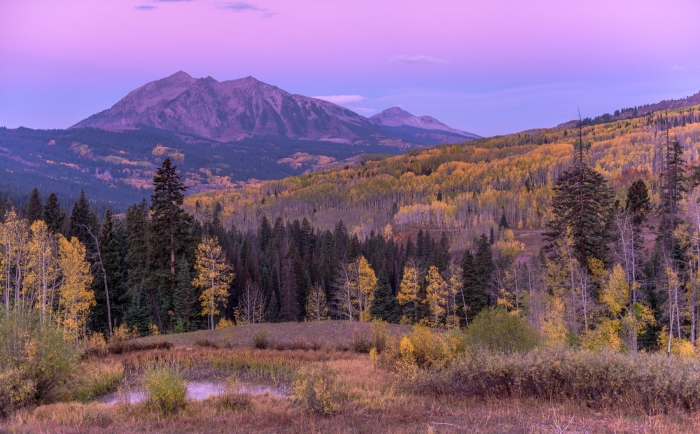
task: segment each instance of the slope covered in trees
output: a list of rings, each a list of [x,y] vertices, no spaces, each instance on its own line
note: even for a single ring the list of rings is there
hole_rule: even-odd
[[[308,174],[239,189],[202,193],[188,197],[185,202],[186,208],[201,220],[217,212],[226,227],[232,224],[241,229],[256,228],[264,216],[273,221],[278,217],[291,220],[307,218],[312,225],[327,229],[343,218],[350,233],[366,236],[372,231],[415,232],[416,228],[448,232],[456,249],[473,248],[475,237],[498,229],[502,216],[517,235],[519,229],[543,229],[549,217],[547,207],[552,194],[555,180],[572,165],[578,129],[534,129],[519,134],[475,140],[464,144],[444,146],[410,153],[401,156],[365,161],[358,165]],[[583,142],[588,148],[591,167],[609,181],[616,199],[623,200],[630,182],[640,177],[649,184],[652,204],[658,203],[660,188],[658,175],[664,167],[663,152],[666,120],[670,128],[669,135],[678,139],[683,151],[683,159],[694,165],[700,149],[700,107],[695,106],[633,119],[582,127]]]

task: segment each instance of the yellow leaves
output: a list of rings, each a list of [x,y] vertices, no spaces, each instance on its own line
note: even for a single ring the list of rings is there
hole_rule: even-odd
[[[96,303],[91,286],[93,277],[90,272],[90,264],[86,259],[86,249],[75,236],[69,240],[59,235],[59,255],[58,264],[62,272],[63,277],[60,289],[60,297],[61,319],[64,329],[75,336],[82,332],[83,327],[88,319],[90,310]]]
[[[547,301],[544,320],[542,326],[542,333],[545,339],[545,344],[549,346],[555,346],[564,344],[566,341],[568,331],[564,322],[564,311],[565,313],[564,302],[560,298],[551,296]]]
[[[360,301],[360,321],[367,322],[371,320],[370,310],[373,299],[374,291],[377,285],[377,279],[373,269],[364,256],[360,256],[358,263],[358,287],[359,291],[358,298]]]
[[[203,289],[200,298],[202,308],[202,316],[209,316],[209,327],[214,330],[214,315],[218,315],[220,311],[220,305],[224,303],[229,296],[228,286],[235,276],[226,262],[224,254],[217,238],[205,236],[197,248],[195,269],[197,273],[196,278],[192,281],[193,286]]]
[[[446,312],[445,303],[446,305],[447,291],[448,287],[446,283],[435,266],[431,266],[428,271],[426,278],[426,296],[425,303],[427,303],[430,312],[429,323],[432,327],[436,327],[440,325],[440,320]]]
[[[617,263],[612,270],[608,272],[602,282],[600,290],[600,301],[606,305],[611,315],[618,316],[625,308],[630,298],[630,289],[623,269],[621,265]]]
[[[400,284],[399,292],[397,295],[397,301],[402,306],[409,304],[413,304],[415,309],[415,304],[417,301],[419,289],[419,275],[418,270],[415,266],[407,265],[404,269],[404,273],[403,278]]]

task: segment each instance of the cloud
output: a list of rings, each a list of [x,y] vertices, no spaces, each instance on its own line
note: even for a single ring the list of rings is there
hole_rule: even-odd
[[[136,6],[135,9],[140,10],[150,11],[158,8],[156,6],[144,5],[138,5],[140,6]]]
[[[161,2],[184,2],[193,1],[191,0],[156,0],[154,1]]]
[[[248,12],[246,11],[260,12],[262,13],[260,17],[261,19],[265,19],[270,18],[278,14],[277,13],[250,3],[241,1],[231,2],[218,3],[216,7],[220,9],[230,10],[236,12]]]
[[[368,115],[370,115],[376,112],[377,110],[369,108],[361,107],[349,107],[347,108],[359,114]]]
[[[429,56],[423,55],[411,56],[403,55],[395,55],[390,61],[390,63],[396,62],[400,62],[412,64],[424,63],[435,64],[450,64],[447,60],[436,58]]]
[[[350,104],[360,102],[365,100],[366,98],[360,95],[330,95],[328,96],[314,96],[313,98],[319,99],[334,103],[340,105]]]
[[[672,68],[672,70],[677,71],[688,71],[688,68],[682,66],[676,65],[675,64]]]

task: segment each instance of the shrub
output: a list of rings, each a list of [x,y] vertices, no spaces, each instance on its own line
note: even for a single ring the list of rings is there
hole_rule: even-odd
[[[34,382],[26,376],[22,370],[12,368],[6,370],[0,371],[0,416],[5,416],[15,409],[20,407],[30,402],[34,397],[36,393],[36,388]]]
[[[224,393],[215,398],[214,401],[216,407],[221,410],[228,410],[237,411],[249,409],[252,405],[251,399],[249,394],[245,392],[240,380],[235,375],[227,378],[223,386],[224,388]]]
[[[308,366],[301,370],[293,385],[294,393],[297,404],[301,406],[305,411],[320,415],[330,415],[335,413],[339,410],[341,398],[340,388],[336,379],[336,373],[332,371],[324,364],[320,366],[316,365]]]
[[[355,330],[352,335],[351,340],[351,346],[354,351],[360,353],[368,353],[372,347],[372,343],[364,331]]]
[[[271,346],[271,342],[267,332],[268,331],[263,330],[256,332],[253,336],[253,344],[254,348],[259,349],[266,349]]]
[[[11,396],[8,402],[15,402],[14,406],[44,397],[49,392],[68,378],[79,361],[80,353],[73,339],[51,323],[41,321],[38,315],[27,311],[23,315],[17,312],[0,309],[0,372],[9,373],[3,380],[3,389],[0,393],[5,392]],[[30,400],[26,396],[30,390],[34,390]],[[7,410],[0,408],[0,413]]]
[[[390,341],[392,337],[391,333],[388,329],[386,321],[380,320],[373,320],[370,326],[371,333],[370,336],[371,343],[371,347],[375,349],[377,353],[382,353],[385,349]]]
[[[500,308],[484,309],[478,314],[468,327],[466,331],[466,342],[468,346],[481,348],[489,351],[510,353],[515,352],[522,352],[531,350],[540,344],[541,340],[537,331],[524,318],[511,314]]]
[[[124,364],[117,362],[102,362],[98,363],[84,363],[79,370],[79,374],[74,376],[64,387],[63,399],[78,400],[84,402],[89,401],[100,395],[116,389],[124,377],[125,373]]]
[[[186,393],[186,383],[177,368],[169,365],[161,364],[148,369],[145,373],[142,381],[144,389],[148,392],[147,405],[159,411],[164,414],[169,414],[175,412],[184,405]]]
[[[84,357],[95,356],[103,356],[108,353],[107,342],[103,334],[98,332],[96,332],[88,335],[88,336],[85,342],[85,350],[83,354]]]
[[[206,338],[201,338],[197,340],[196,340],[194,344],[201,347],[208,348],[218,349],[222,348],[222,345],[211,340]]]
[[[691,411],[700,409],[700,365],[696,362],[658,354],[625,355],[621,353],[580,351],[568,349],[536,349],[526,354],[518,353],[492,353],[485,351],[467,352],[453,365],[445,369],[432,370],[415,377],[407,383],[410,388],[420,393],[471,396],[485,398],[534,398],[549,401],[560,401],[567,400],[596,408],[618,409],[634,413],[642,411],[648,414],[656,414],[683,409]]]

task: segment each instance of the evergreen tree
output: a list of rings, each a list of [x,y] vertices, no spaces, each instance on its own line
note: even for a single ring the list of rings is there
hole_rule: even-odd
[[[0,222],[3,223],[5,222],[5,215],[8,209],[8,204],[4,196],[0,194]]]
[[[176,331],[186,332],[198,329],[198,321],[197,321],[199,310],[197,304],[197,292],[192,283],[193,278],[190,270],[190,266],[183,254],[178,264],[178,271],[176,277],[173,308],[176,327]]]
[[[632,183],[628,190],[626,201],[626,208],[633,216],[633,222],[637,225],[641,225],[645,221],[650,210],[650,200],[647,186],[644,181],[640,179]]]
[[[503,212],[499,223],[499,230],[502,229],[508,229],[509,227],[509,225],[506,218],[505,212]]]
[[[65,216],[65,211],[62,210],[58,202],[58,199],[55,193],[51,193],[47,199],[43,211],[43,219],[51,231],[55,233],[61,233],[66,215]]]
[[[149,243],[149,261],[153,268],[148,279],[149,286],[154,289],[156,297],[160,302],[156,307],[155,319],[160,329],[164,327],[170,329],[175,325],[163,320],[173,310],[173,298],[176,276],[176,257],[190,250],[190,230],[192,226],[192,217],[181,208],[184,198],[185,186],[181,181],[181,176],[177,174],[176,167],[172,165],[170,159],[166,158],[154,177],[154,193],[151,197],[151,203],[150,210],[151,214]]]
[[[484,282],[484,278],[478,274],[482,271],[483,265],[477,265],[477,262],[485,262],[486,251],[490,251],[490,244],[483,233],[478,242],[478,248],[481,252],[481,261],[475,257],[469,250],[465,251],[461,264],[464,293],[464,308],[466,311],[466,316],[468,320],[473,320],[477,314],[487,307],[488,303],[488,298]]]
[[[374,295],[370,310],[372,318],[381,319],[390,323],[398,323],[400,318],[398,303],[390,285],[388,275],[385,269],[382,269],[379,275],[376,287],[374,291]]]
[[[608,243],[611,239],[609,227],[611,220],[613,208],[613,193],[604,177],[583,161],[582,151],[575,164],[558,179],[554,187],[554,192],[551,202],[551,213],[552,217],[548,223],[544,238],[547,243],[544,250],[548,253],[553,251],[556,240],[566,235],[567,228],[571,228],[577,258],[580,264],[588,264],[588,258],[595,258],[605,261],[608,255]]]
[[[284,322],[299,321],[302,315],[299,299],[304,300],[306,298],[301,296],[304,279],[300,268],[301,261],[294,240],[292,240],[289,245],[287,255],[282,261],[280,296],[280,304],[279,321]]]
[[[38,189],[34,188],[29,198],[26,209],[25,217],[28,221],[30,225],[35,221],[42,219],[42,203]]]
[[[123,320],[124,314],[129,302],[126,286],[121,272],[120,259],[113,229],[113,220],[111,212],[107,210],[104,219],[99,235],[99,251],[96,260],[102,263],[95,267],[95,274],[92,285],[95,296],[96,305],[92,316],[94,329],[100,331],[112,330],[107,322],[111,317],[113,327]],[[109,296],[109,316],[107,304],[107,292]]]
[[[90,209],[89,204],[85,195],[84,190],[82,190],[78,201],[74,203],[70,219],[69,235],[72,237],[76,237],[82,243],[87,246],[91,246],[95,244],[89,234],[88,228],[95,233],[97,229],[97,217]]]
[[[657,241],[662,252],[668,256],[673,256],[675,260],[680,260],[679,247],[674,238],[674,231],[682,221],[682,212],[680,205],[683,195],[687,191],[685,171],[686,171],[685,163],[682,157],[683,149],[678,140],[669,140],[667,132],[665,155],[665,170],[661,177],[661,188],[658,212],[660,218],[657,237]]]
[[[137,328],[141,334],[148,334],[149,326],[152,322],[152,310],[151,293],[147,284],[147,280],[150,270],[147,251],[148,239],[148,208],[146,200],[142,200],[140,204],[130,206],[126,214],[126,221],[128,252],[126,256],[126,262],[129,268],[127,281],[129,297],[129,305],[126,315],[125,320],[129,328]]]

